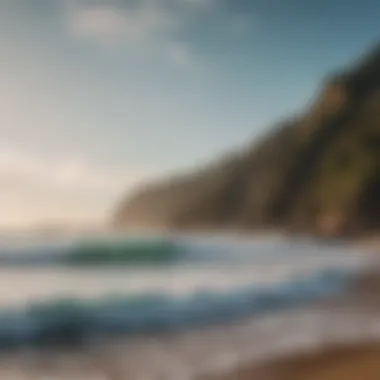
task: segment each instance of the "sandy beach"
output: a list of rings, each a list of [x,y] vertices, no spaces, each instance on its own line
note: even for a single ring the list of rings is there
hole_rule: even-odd
[[[356,328],[352,326],[352,332],[358,332],[357,338],[343,342],[333,339],[325,344],[293,353],[289,353],[275,358],[264,359],[260,362],[256,361],[242,365],[226,373],[200,377],[199,380],[314,380],[355,380],[359,379],[372,380],[380,379],[380,341],[378,333],[374,331],[365,338],[360,332],[364,333],[368,325],[358,317]],[[344,297],[329,300],[323,303],[323,307],[330,310],[346,310],[347,314],[359,312],[356,316],[363,315],[371,316],[375,319],[379,317],[380,301],[378,296],[380,289],[380,276],[378,270],[363,276],[354,284],[350,294]],[[344,323],[344,317],[341,322]]]
[[[332,347],[312,353],[302,354],[273,361],[263,364],[243,367],[231,373],[224,375],[219,375],[214,379],[223,380],[331,380],[356,380],[360,379],[371,380],[378,380],[380,373],[380,344],[377,342],[370,342],[365,344],[347,345]],[[214,377],[207,377],[208,380]]]

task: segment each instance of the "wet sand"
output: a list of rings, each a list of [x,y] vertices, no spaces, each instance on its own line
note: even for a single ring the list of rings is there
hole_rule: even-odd
[[[340,346],[328,348],[312,353],[306,353],[265,363],[242,367],[230,373],[224,374],[220,374],[198,379],[207,380],[296,380],[379,380],[380,376],[380,344],[376,342],[349,346]]]
[[[349,342],[345,344],[333,342],[329,345],[318,347],[313,350],[307,350],[288,355],[284,355],[279,358],[253,362],[241,366],[234,370],[207,376],[201,376],[197,380],[380,380],[380,338],[371,335],[363,342]],[[334,309],[346,309],[349,314],[353,309],[360,310],[365,313],[376,315],[380,307],[380,273],[376,271],[361,278],[354,284],[351,293],[344,297],[329,300],[324,303],[324,307]]]

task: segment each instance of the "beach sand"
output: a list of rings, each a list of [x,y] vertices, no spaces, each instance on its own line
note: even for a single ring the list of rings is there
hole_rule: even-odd
[[[226,374],[201,378],[198,380],[289,380],[380,380],[380,344],[374,341],[373,343],[339,346],[327,348],[313,353],[305,353],[272,361],[267,363],[248,365]]]
[[[313,350],[302,351],[275,359],[270,359],[259,362],[255,361],[228,372],[199,377],[198,380],[380,380],[380,339],[370,335],[364,342],[337,343],[332,341],[330,345],[321,346]],[[351,292],[345,297],[331,299],[323,303],[323,307],[342,310],[346,308],[349,314],[353,309],[360,310],[365,313],[376,315],[380,307],[380,273],[376,271],[360,278],[353,285]]]

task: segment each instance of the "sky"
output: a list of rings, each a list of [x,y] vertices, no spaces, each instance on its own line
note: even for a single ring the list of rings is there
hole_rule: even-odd
[[[280,120],[302,110],[327,74],[344,66],[358,57],[380,37],[380,2],[375,0],[32,0],[0,0],[0,228],[21,227],[52,222],[75,223],[102,223],[122,196],[142,182],[199,165],[257,138],[268,131]]]

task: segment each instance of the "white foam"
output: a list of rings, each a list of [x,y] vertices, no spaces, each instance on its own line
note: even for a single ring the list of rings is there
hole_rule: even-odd
[[[124,268],[109,270],[102,269],[90,270],[82,270],[71,268],[0,268],[0,306],[17,305],[31,301],[38,301],[55,298],[89,298],[106,296],[111,293],[116,294],[129,295],[158,292],[175,296],[182,296],[199,291],[226,291],[251,285],[264,286],[284,282],[297,276],[307,276],[325,268],[358,268],[371,260],[368,255],[349,250],[344,245],[322,246],[308,242],[285,242],[281,239],[241,240],[226,238],[212,239],[180,238],[180,242],[184,248],[184,260],[180,265]],[[53,253],[56,257],[58,249]]]
[[[215,241],[197,245],[194,239],[188,254],[201,257],[200,253],[213,257],[218,247],[224,246],[224,256],[228,258],[239,257],[235,266],[230,262],[204,266],[186,265],[174,268],[144,268],[115,271],[51,269],[32,269],[3,270],[0,274],[0,303],[4,306],[17,305],[35,300],[61,297],[91,298],[113,293],[122,295],[155,292],[181,296],[194,293],[199,289],[225,291],[245,286],[275,284],[299,276],[305,276],[325,268],[349,268],[357,270],[369,267],[374,257],[347,250],[344,246],[324,247],[307,242],[296,244],[284,244],[283,240],[267,241],[223,242],[215,245]],[[302,350],[311,350],[332,342],[347,342],[380,337],[380,315],[365,313],[353,310],[349,313],[345,310],[327,310],[314,307],[296,311],[283,311],[278,314],[255,318],[234,324],[155,338],[150,338],[93,347],[87,352],[74,356],[69,360],[79,362],[78,366],[87,379],[94,380],[107,375],[85,372],[91,357],[98,356],[108,358],[115,366],[132,375],[127,377],[133,380],[146,379],[156,380],[165,375],[167,380],[193,379],[200,374],[224,372],[249,361],[260,360]],[[62,357],[50,359],[55,363],[47,374],[53,378],[69,380],[84,378],[58,369]],[[27,367],[24,373],[33,372],[22,360],[16,358],[14,363],[17,368]],[[12,370],[3,378],[14,379]],[[46,362],[51,360],[44,356]]]
[[[104,366],[99,362],[99,369],[107,377],[107,368],[117,368],[120,373],[128,374],[128,379],[135,380],[145,379],[156,380],[164,378],[168,380],[191,380],[206,374],[216,375],[230,371],[244,364],[270,359],[299,352],[313,351],[332,343],[350,343],[376,339],[380,339],[380,314],[369,314],[363,311],[353,310],[348,315],[346,310],[329,310],[316,307],[307,309],[288,311],[280,314],[254,319],[230,325],[160,337],[141,339],[134,341],[114,343],[104,346],[91,348],[86,352],[69,359],[80,363],[78,371],[83,371],[94,358],[102,358]],[[48,373],[53,375],[57,374],[59,379],[71,380],[79,377],[72,373],[70,378],[62,367],[62,358],[55,358],[53,367]],[[22,369],[23,362],[15,359],[14,365]],[[86,379],[95,380],[97,375],[86,374]],[[52,359],[45,355],[43,360],[48,363]],[[25,372],[31,369],[24,365]]]

